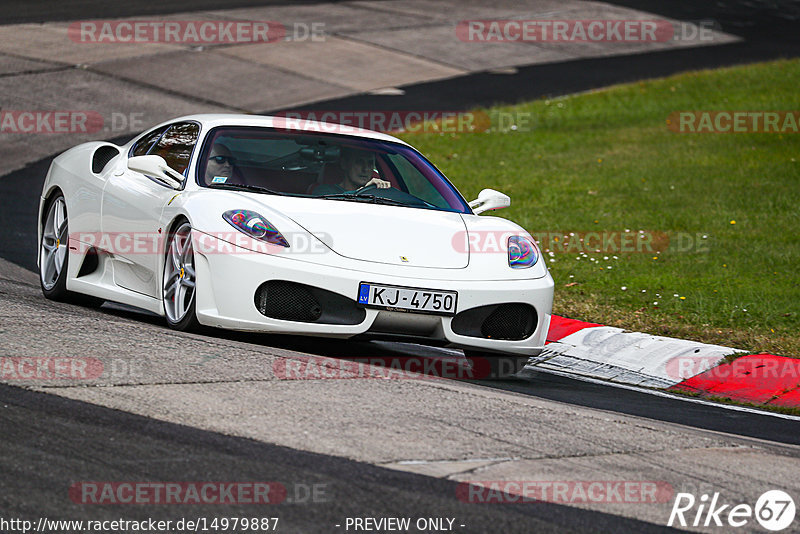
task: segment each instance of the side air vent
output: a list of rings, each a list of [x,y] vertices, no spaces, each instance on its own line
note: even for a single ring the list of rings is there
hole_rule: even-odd
[[[98,257],[99,251],[94,247],[90,247],[86,254],[84,258],[77,276],[79,278],[94,273],[97,269],[99,265]]]
[[[103,145],[95,150],[92,160],[92,172],[96,174],[100,174],[108,163],[117,156],[120,154],[119,149],[109,145]]]

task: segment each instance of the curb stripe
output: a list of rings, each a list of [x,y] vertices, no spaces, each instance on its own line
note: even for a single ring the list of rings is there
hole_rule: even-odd
[[[770,402],[770,405],[790,407],[800,407],[800,388],[798,388],[780,396],[776,399]]]
[[[604,326],[590,326],[578,330],[557,341],[548,344],[541,354],[532,359],[531,363],[544,369],[557,370],[619,383],[658,388],[668,388],[715,366],[727,356],[738,352],[732,348],[636,332],[629,332],[620,328]]]
[[[800,407],[800,359],[764,354],[743,356],[731,362],[725,362],[725,357],[744,350],[646,334],[552,315],[545,349],[540,355],[531,359],[530,365],[544,369],[619,383],[696,393],[704,397],[719,396],[742,402],[792,407]]]
[[[713,396],[726,397],[737,401],[761,404],[771,404],[787,406],[800,406],[800,360],[768,354],[759,354],[740,357],[732,362],[727,362],[686,380],[668,389],[673,389],[698,393],[704,396]]]
[[[603,326],[603,325],[595,323],[591,323],[563,317],[552,315],[549,329],[547,337],[547,342],[551,342],[558,341],[569,335],[574,333],[584,328],[590,327]]]

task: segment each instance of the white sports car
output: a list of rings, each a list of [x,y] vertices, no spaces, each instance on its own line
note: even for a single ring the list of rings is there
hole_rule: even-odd
[[[514,373],[544,346],[549,324],[554,284],[532,237],[518,225],[502,218],[478,216],[483,211],[509,206],[510,198],[488,188],[469,204],[440,171],[403,140],[372,131],[276,117],[214,114],[182,117],[161,124],[121,147],[105,142],[82,143],[53,159],[41,195],[39,225],[41,287],[46,298],[100,303],[108,299],[162,314],[171,328],[186,330],[202,325],[237,330],[344,338],[387,338],[462,348],[469,357],[506,356],[503,369],[492,363],[494,375]]]

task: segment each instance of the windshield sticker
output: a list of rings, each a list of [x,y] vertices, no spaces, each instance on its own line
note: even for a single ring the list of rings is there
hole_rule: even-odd
[[[227,181],[227,177],[223,176],[214,176],[212,180],[212,183],[224,183]]]

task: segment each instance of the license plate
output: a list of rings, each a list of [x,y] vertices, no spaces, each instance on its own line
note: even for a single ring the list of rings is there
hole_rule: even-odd
[[[377,307],[390,310],[399,310],[435,314],[454,315],[456,310],[457,292],[383,285],[361,282],[357,302],[361,305],[371,307]]]

